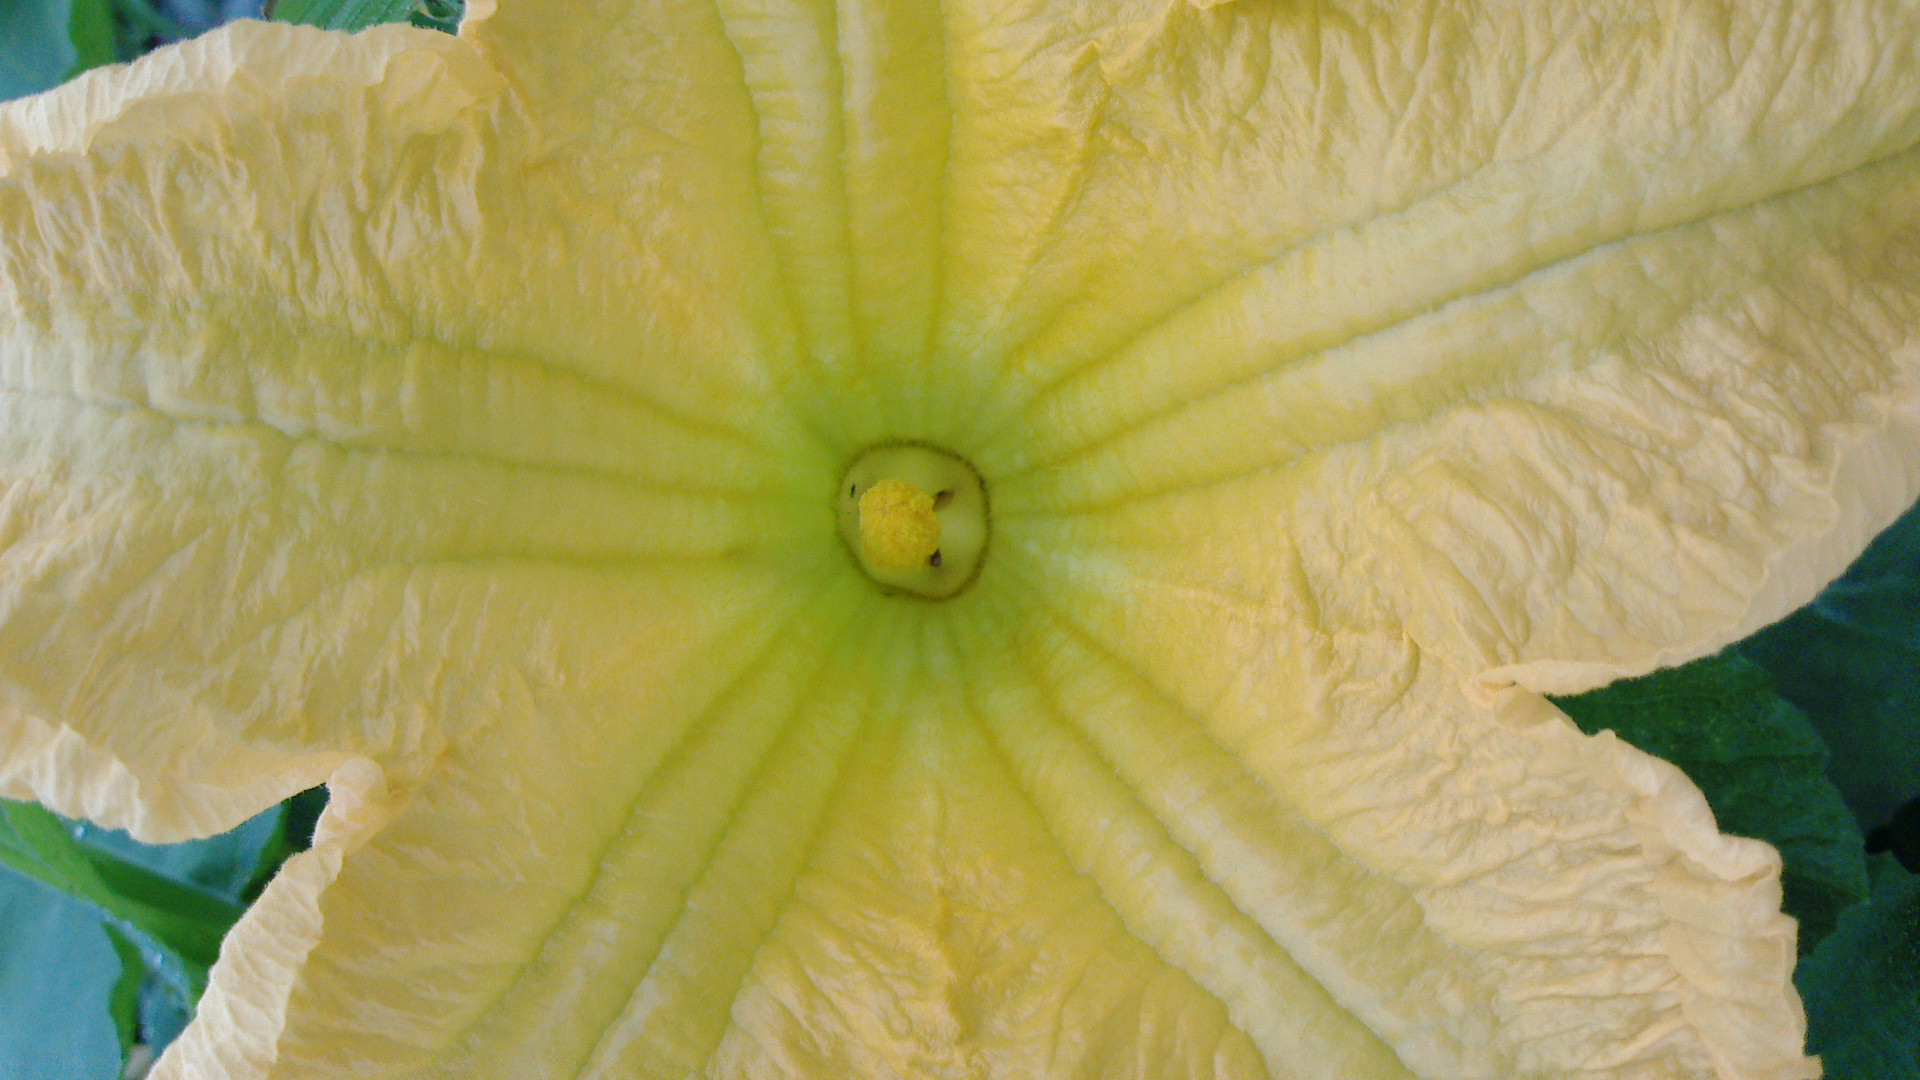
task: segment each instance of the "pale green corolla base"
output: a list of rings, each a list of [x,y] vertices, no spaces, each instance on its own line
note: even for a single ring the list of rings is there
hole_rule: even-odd
[[[332,785],[320,833],[231,936],[198,1020],[158,1067],[161,1080],[1049,1077],[1064,1080],[1785,1080],[1810,1076],[1774,851],[1723,835],[1683,775],[1609,737],[1584,738],[1543,698],[1709,652],[1805,600],[1920,490],[1920,22],[1875,0],[1479,4],[847,3],[474,1],[460,40],[391,28],[352,38],[244,24],[0,111],[0,788],[161,840],[217,831],[313,782]],[[870,447],[936,446],[969,464],[991,497],[990,539],[970,583],[937,602],[869,575],[848,542],[837,486]]]

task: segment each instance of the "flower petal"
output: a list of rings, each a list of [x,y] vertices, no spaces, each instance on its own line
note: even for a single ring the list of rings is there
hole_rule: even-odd
[[[1401,628],[1469,674],[1564,693],[1707,653],[1801,604],[1920,492],[1920,305],[1912,271],[1920,232],[1920,85],[1908,76],[1920,54],[1920,24],[1867,2],[1762,5],[1555,4],[1453,12],[1416,5],[1381,22],[1312,22],[1298,9],[1174,11],[1131,32],[1142,82],[1119,82],[1107,107],[1134,141],[1166,152],[1106,155],[1025,282],[1071,282],[1018,333],[1006,383],[1022,406],[990,456],[1025,454],[995,491],[1006,514],[1226,513],[1231,503],[1299,536],[1327,629]],[[1215,74],[1171,84],[1144,74],[1170,64]],[[1147,510],[1143,500],[1192,490],[1211,499]],[[1146,302],[1151,279],[1171,301]],[[1010,292],[1008,321],[1027,309]]]
[[[247,919],[199,1028],[161,1077],[235,1077],[860,1076],[1291,1077],[1541,1078],[1812,1077],[1792,986],[1793,926],[1779,911],[1779,857],[1766,845],[1720,836],[1700,795],[1677,771],[1610,738],[1583,738],[1549,704],[1518,688],[1478,701],[1461,674],[1395,636],[1323,635],[1285,620],[1297,597],[1251,608],[1115,575],[1124,592],[1038,591],[954,621],[927,607],[878,607],[825,594],[696,614],[713,585],[665,574],[602,601],[612,609],[652,596],[680,611],[672,632],[622,663],[577,644],[538,681],[507,677],[479,693],[549,718],[539,732],[502,721],[453,746],[408,803],[323,848]],[[603,580],[554,578],[528,589],[586,624]]]
[[[1920,91],[1905,74],[1919,49],[1911,22],[1872,2],[1683,3],[1401,4],[1386,12],[1360,3],[1323,7],[1135,2],[1058,6],[1035,2],[962,8],[952,38],[956,118],[952,281],[966,283],[943,335],[974,335],[978,351],[1043,385],[1063,378],[1112,384],[1138,375],[1133,346],[1174,318],[1188,331],[1238,315],[1247,336],[1219,365],[1279,360],[1282,345],[1326,347],[1619,239],[1695,220],[1832,178],[1909,148],[1920,136]]]
[[[758,200],[748,217],[767,231],[811,370],[797,397],[843,457],[884,438],[921,439],[959,449],[996,480],[1008,512],[1048,512],[1272,466],[1494,399],[1572,396],[1552,405],[1567,445],[1629,422],[1592,395],[1710,400],[1699,423],[1738,423],[1771,474],[1738,481],[1715,471],[1760,469],[1711,439],[1669,472],[1692,520],[1760,515],[1677,560],[1706,575],[1737,561],[1749,570],[1674,612],[1675,578],[1602,623],[1556,598],[1609,589],[1652,533],[1477,555],[1500,580],[1535,584],[1490,606],[1529,625],[1446,626],[1488,581],[1434,567],[1448,555],[1400,544],[1405,562],[1365,577],[1429,645],[1558,692],[1701,654],[1799,603],[1920,488],[1909,424],[1890,396],[1912,367],[1890,358],[1904,341],[1898,269],[1905,152],[1920,139],[1920,36],[1877,3],[1400,5],[1393,10],[1150,1],[927,6],[736,0],[579,7],[577,20],[509,0],[475,6],[474,38],[506,67],[557,137],[607,176],[636,175],[633,156],[665,139],[752,168]],[[1350,517],[1323,523],[1330,536],[1370,536],[1381,527],[1357,491],[1419,456],[1419,435],[1330,482]],[[1607,453],[1658,457],[1687,432],[1668,422]],[[1730,419],[1722,407],[1763,382],[1770,388],[1751,415]],[[1761,452],[1789,423],[1803,428],[1805,445]],[[1842,453],[1837,433],[1859,423],[1866,442]],[[1582,504],[1542,527],[1566,537]],[[1607,361],[1660,386],[1623,385]],[[1486,516],[1516,512],[1520,484]],[[1725,349],[1772,351],[1729,366]],[[1576,370],[1601,379],[1601,390],[1574,387]]]
[[[1775,855],[1721,835],[1684,777],[1608,739],[1585,740],[1535,694],[1682,656],[1800,595],[1915,489],[1907,243],[1913,207],[1912,27],[1876,25],[1873,5],[1528,8],[1343,22],[1297,6],[1144,3],[848,12],[752,5],[475,6],[465,33],[506,87],[458,44],[371,35],[372,68],[280,68],[292,31],[240,30],[179,52],[186,121],[145,142],[140,67],[68,91],[74,119],[8,123],[0,221],[46,223],[6,264],[1,350],[16,415],[0,416],[0,694],[5,786],[159,836],[220,826],[283,789],[331,775],[343,794],[323,836],[240,928],[200,1025],[162,1067],[172,1077],[787,1070],[1095,1075],[1807,1076]],[[936,610],[792,589],[815,578],[866,588],[806,512],[843,451],[877,436],[936,438],[973,457],[995,493],[995,549],[973,594]],[[221,228],[228,195],[266,190],[259,235]],[[336,150],[289,179],[273,131]],[[1153,988],[1140,999],[1066,980],[1110,971]],[[825,544],[818,559],[781,557],[783,539]],[[1069,933],[1034,924],[1086,906]]]
[[[551,628],[538,643],[496,636],[442,707],[470,721],[441,745],[434,768],[408,792],[386,791],[379,771],[353,761],[338,774],[314,852],[291,863],[234,931],[194,1026],[160,1064],[156,1078],[461,1076],[559,1076],[587,1055],[627,991],[668,950],[692,953],[722,977],[726,965],[744,965],[754,918],[781,901],[778,889],[740,893],[743,875],[762,890],[771,874],[795,872],[864,710],[835,693],[828,662],[843,659],[829,630],[849,617],[779,578],[745,579],[731,568],[666,565],[627,570],[558,565],[505,574],[478,572],[496,608],[529,625]],[[714,1019],[699,997],[681,1004],[681,1023]],[[803,613],[824,623],[817,639],[791,633]]]
[[[1323,1052],[1297,1064],[1287,1056],[1306,1035],[1377,1038],[1407,1074],[1422,1077],[1809,1077],[1817,1071],[1799,1050],[1805,1022],[1792,987],[1794,924],[1780,913],[1779,855],[1762,843],[1721,836],[1702,797],[1679,771],[1606,735],[1589,740],[1542,698],[1515,687],[1489,694],[1448,661],[1399,634],[1319,628],[1292,538],[1250,523],[1216,529],[1175,518],[1136,533],[1131,547],[1061,554],[1031,585],[1047,620],[1010,644],[1011,688],[982,704],[988,727],[1072,856],[1144,940],[1188,941],[1185,968],[1223,999],[1278,1072],[1314,1075]],[[1391,1075],[1378,1068],[1329,1068],[1325,1075]]]
[[[631,230],[581,219],[571,190],[527,167],[514,106],[468,46],[442,35],[391,27],[355,37],[249,22],[0,111],[0,524],[0,790],[164,840],[222,830],[361,754],[381,762],[401,790],[435,759],[449,732],[441,707],[453,686],[537,631],[494,606],[485,572],[584,561],[618,573],[654,560],[708,560],[785,540],[774,430],[758,394],[761,328],[714,300],[694,254],[666,269]]]
[[[776,266],[798,378],[790,399],[844,458],[877,441],[905,438],[951,444],[972,423],[996,372],[991,365],[957,362],[934,341],[945,293],[950,106],[948,79],[968,75],[949,54],[953,21],[978,15],[939,4],[826,3],[821,0],[598,0],[568,4],[562,18],[549,5],[518,0],[473,0],[462,30],[505,74],[538,120],[546,140],[592,191],[622,193],[651,171],[662,146],[685,148],[686,169],[739,170],[706,187],[734,208],[733,221],[757,229]],[[741,175],[751,184],[747,199],[736,197]],[[1003,189],[994,197],[1032,199]]]
[[[617,233],[634,233],[633,250],[654,256],[618,266],[620,279],[605,283],[578,271],[569,285],[595,292],[623,286],[657,292],[664,276],[677,295],[645,298],[646,319],[625,319],[614,304],[575,333],[596,334],[605,318],[635,333],[627,345],[659,331],[662,317],[691,320],[746,316],[755,336],[747,341],[701,338],[705,353],[683,358],[691,370],[727,365],[744,351],[778,374],[790,369],[800,352],[789,291],[796,283],[781,274],[766,229],[764,180],[759,170],[760,124],[743,79],[739,54],[711,0],[583,0],[560,7],[521,0],[471,0],[459,31],[502,78],[530,122],[525,151],[535,174],[559,178],[572,198],[573,214]],[[590,232],[567,239],[591,242]]]

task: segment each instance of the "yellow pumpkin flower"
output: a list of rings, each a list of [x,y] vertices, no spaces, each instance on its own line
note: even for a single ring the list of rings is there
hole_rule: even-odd
[[[1690,781],[1610,736],[1583,737],[1546,698],[1708,653],[1805,601],[1920,491],[1920,9],[1886,0],[1542,0],[1460,3],[1125,0],[472,0],[458,39],[397,26],[353,36],[247,23],[0,109],[0,791],[166,842],[220,831],[309,784],[332,789],[318,834],[229,937],[196,1021],[157,1068],[162,1080],[744,1077],[1450,1080],[1811,1077],[1774,851],[1721,833]]]

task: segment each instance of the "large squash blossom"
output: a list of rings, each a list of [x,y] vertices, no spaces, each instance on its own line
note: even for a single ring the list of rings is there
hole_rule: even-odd
[[[1324,1078],[1812,1078],[1774,850],[1723,834],[1685,776],[1610,736],[1584,737],[1547,698],[1709,653],[1805,601],[1920,491],[1920,6],[1889,0],[1495,0],[1377,5],[1356,0],[474,0],[457,38],[395,26],[354,36],[247,23],[0,110],[0,790],[164,842],[220,831],[309,784],[332,789],[314,849],[290,862],[228,940],[197,1020],[158,1068],[167,1080],[367,1078]]]

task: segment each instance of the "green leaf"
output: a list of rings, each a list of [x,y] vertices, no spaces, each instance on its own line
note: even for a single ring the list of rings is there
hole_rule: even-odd
[[[1678,765],[1702,789],[1724,832],[1766,840],[1782,851],[1785,910],[1801,922],[1800,947],[1804,954],[1834,929],[1841,911],[1866,898],[1869,884],[1861,830],[1826,774],[1827,751],[1805,717],[1774,691],[1765,670],[1732,651],[1556,702],[1588,734],[1609,728],[1632,745]]]
[[[1899,807],[1920,795],[1920,652],[1920,507],[1914,508],[1874,541],[1840,580],[1831,585],[1813,603],[1737,647],[1769,672],[1780,694],[1804,712],[1833,753],[1832,778],[1865,829],[1887,823]]]
[[[275,20],[316,26],[328,29],[354,31],[378,24],[407,21],[416,6],[416,0],[278,0],[272,5],[271,14]]]
[[[464,14],[464,0],[419,0],[410,19],[415,26],[447,33],[457,33],[458,25]]]
[[[119,832],[63,820],[35,805],[0,801],[0,864],[30,879],[0,869],[1,883],[31,891],[35,904],[56,904],[81,916],[56,926],[69,949],[105,948],[114,958],[116,976],[103,990],[99,964],[38,963],[13,977],[20,990],[78,1032],[104,1017],[124,1050],[136,1036],[151,1048],[162,1047],[177,1034],[191,1014],[222,935],[242,909],[241,899],[283,860],[290,832],[311,827],[291,820],[285,806],[276,807],[221,836],[176,845],[142,845]],[[0,1077],[14,1078],[4,1039],[0,1037]],[[0,996],[0,1030],[8,1027],[14,1014]],[[6,972],[7,936],[0,931],[0,976]],[[45,1075],[65,1077],[95,1074],[61,1068]],[[21,926],[39,925],[30,917]]]
[[[277,848],[289,823],[284,805],[274,807],[226,833],[204,839],[169,845],[143,845],[124,833],[78,822],[75,833],[82,843],[169,878],[213,894],[234,905],[239,905],[251,884],[265,871],[269,873],[286,857]],[[269,858],[272,865],[262,867]]]
[[[108,995],[108,1012],[121,1046],[123,1059],[139,1039],[139,1018],[140,992],[148,977],[147,968],[138,944],[130,937],[110,923],[101,924],[120,965],[120,973]]]
[[[151,35],[160,42],[175,42],[193,36],[193,32],[154,8],[147,0],[105,0],[132,26],[144,34]]]
[[[1872,899],[1844,914],[1836,931],[1800,966],[1795,978],[1809,1013],[1808,1051],[1821,1055],[1827,1080],[1920,1080],[1920,878],[1905,871],[1893,858],[1883,855],[1874,859]]]
[[[249,904],[256,900],[280,865],[293,855],[309,849],[317,822],[327,803],[326,787],[316,787],[290,797],[272,811],[274,828],[258,849],[251,877],[232,893],[235,898]],[[265,820],[269,815],[263,815],[254,822]]]
[[[78,849],[58,818],[36,805],[0,800],[0,864],[78,899],[95,903],[106,891],[90,863]]]
[[[200,840],[168,845],[144,845],[121,832],[73,822],[74,833],[81,843],[177,882],[232,902],[236,911],[257,896],[260,888],[291,852],[287,839],[290,830],[310,827],[295,821],[287,803],[270,809],[226,833]],[[169,1042],[189,1020],[204,983],[199,970],[167,949],[149,943],[143,950],[148,977],[140,993],[139,1016],[148,1041],[158,1046]],[[308,792],[296,799],[312,798]]]
[[[0,20],[0,101],[38,92],[59,84],[75,66],[78,58],[70,36],[71,0],[0,0],[4,15]]]
[[[238,903],[201,888],[171,879],[105,850],[81,843],[74,827],[34,804],[0,801],[0,863],[97,909],[102,915],[148,937],[178,961],[178,971],[195,998],[204,987],[207,971],[217,956],[220,940],[244,910]]]
[[[125,973],[120,955],[94,910],[53,890],[0,869],[0,1076],[13,1080],[112,1080],[120,1075],[125,1047],[117,1025],[114,1000]]]
[[[63,77],[70,78],[86,70],[115,63],[120,60],[116,40],[116,24],[110,0],[70,0],[69,32],[76,60]]]

